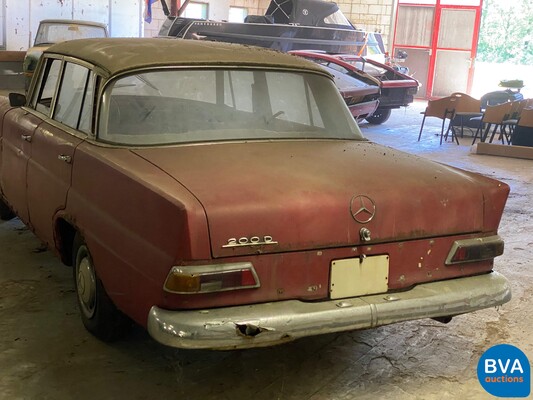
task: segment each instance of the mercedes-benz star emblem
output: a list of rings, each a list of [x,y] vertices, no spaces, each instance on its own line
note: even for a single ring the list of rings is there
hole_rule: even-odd
[[[362,224],[367,223],[371,221],[375,215],[376,211],[376,206],[373,200],[367,196],[363,195],[356,195],[352,197],[350,204],[350,212],[354,220]]]

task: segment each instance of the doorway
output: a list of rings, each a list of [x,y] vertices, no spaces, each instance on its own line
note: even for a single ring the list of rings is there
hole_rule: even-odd
[[[482,0],[399,0],[397,11],[392,53],[396,56],[400,50],[408,54],[404,64],[409,67],[410,73],[422,84],[417,96],[425,99],[447,96],[454,92],[460,92],[469,93],[472,88],[474,68],[474,62],[479,34]]]

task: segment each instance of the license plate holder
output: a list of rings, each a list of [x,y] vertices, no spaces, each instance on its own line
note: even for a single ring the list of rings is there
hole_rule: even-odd
[[[389,255],[379,255],[377,256],[369,256],[360,258],[356,258],[336,260],[331,262],[330,277],[330,285],[329,290],[331,299],[336,299],[374,294],[387,292],[388,288],[389,262]]]

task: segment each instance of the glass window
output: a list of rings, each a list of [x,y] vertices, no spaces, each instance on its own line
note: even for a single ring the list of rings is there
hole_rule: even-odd
[[[281,73],[270,73],[266,74],[268,90],[274,93],[284,93],[280,96],[271,96],[270,100],[273,118],[277,118],[316,128],[324,128],[324,124],[319,111],[315,100],[314,93],[310,91],[305,79],[306,77],[302,75],[296,75]],[[292,107],[293,103],[296,105],[302,101],[297,97],[303,95],[306,100],[305,106],[297,107]]]
[[[61,60],[57,59],[48,59],[43,69],[40,81],[36,88],[37,88],[34,99],[32,103],[35,109],[49,116],[59,77],[61,66]]]
[[[87,86],[83,102],[81,114],[78,128],[79,130],[88,134],[92,132],[93,118],[93,107],[95,95],[95,77],[91,71],[88,78]]]
[[[146,72],[121,78],[111,83],[106,89],[100,113],[98,139],[107,142],[129,145],[151,145],[211,141],[296,138],[362,139],[362,135],[333,82],[325,76],[308,73],[256,70],[197,70],[191,70],[167,70]]]
[[[57,102],[54,113],[54,119],[67,125],[75,129],[77,128],[83,101],[85,97],[85,91],[89,75],[89,69],[73,63],[66,63]]]
[[[467,6],[480,6],[481,2],[481,0],[441,0],[440,3],[442,5],[448,5]]]
[[[356,68],[365,72],[372,76],[376,77],[384,75],[387,71],[386,69],[379,67],[374,65],[369,62],[364,62],[361,60],[348,59],[344,59],[344,61],[356,67]]]
[[[339,10],[335,12],[324,18],[325,25],[326,24],[331,25],[344,26],[351,27],[352,25],[351,24],[342,12],[342,11]]]
[[[399,0],[399,4],[436,4],[437,2],[437,0]],[[463,0],[458,0],[461,1]]]
[[[231,22],[244,22],[245,19],[248,14],[248,12],[246,8],[240,7],[230,7],[229,10],[229,14],[228,21]]]
[[[106,37],[106,32],[105,27],[85,25],[73,23],[49,22],[40,24],[37,32],[34,45],[57,43],[64,41],[85,38],[101,38]]]
[[[330,68],[339,72],[347,74],[351,72],[346,68],[345,67],[335,63],[331,62],[326,62],[325,65]]]
[[[206,3],[190,2],[187,6],[182,16],[186,18],[205,19],[209,18],[208,17],[208,4]]]
[[[5,49],[5,45],[4,30],[6,25],[5,14],[5,6],[3,1],[0,1],[0,47],[1,49]]]

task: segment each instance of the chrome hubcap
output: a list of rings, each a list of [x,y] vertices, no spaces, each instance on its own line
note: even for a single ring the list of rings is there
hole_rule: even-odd
[[[91,318],[94,314],[96,306],[96,279],[93,265],[87,253],[82,254],[78,253],[81,257],[78,258],[77,283],[77,292],[82,311],[87,318]]]

